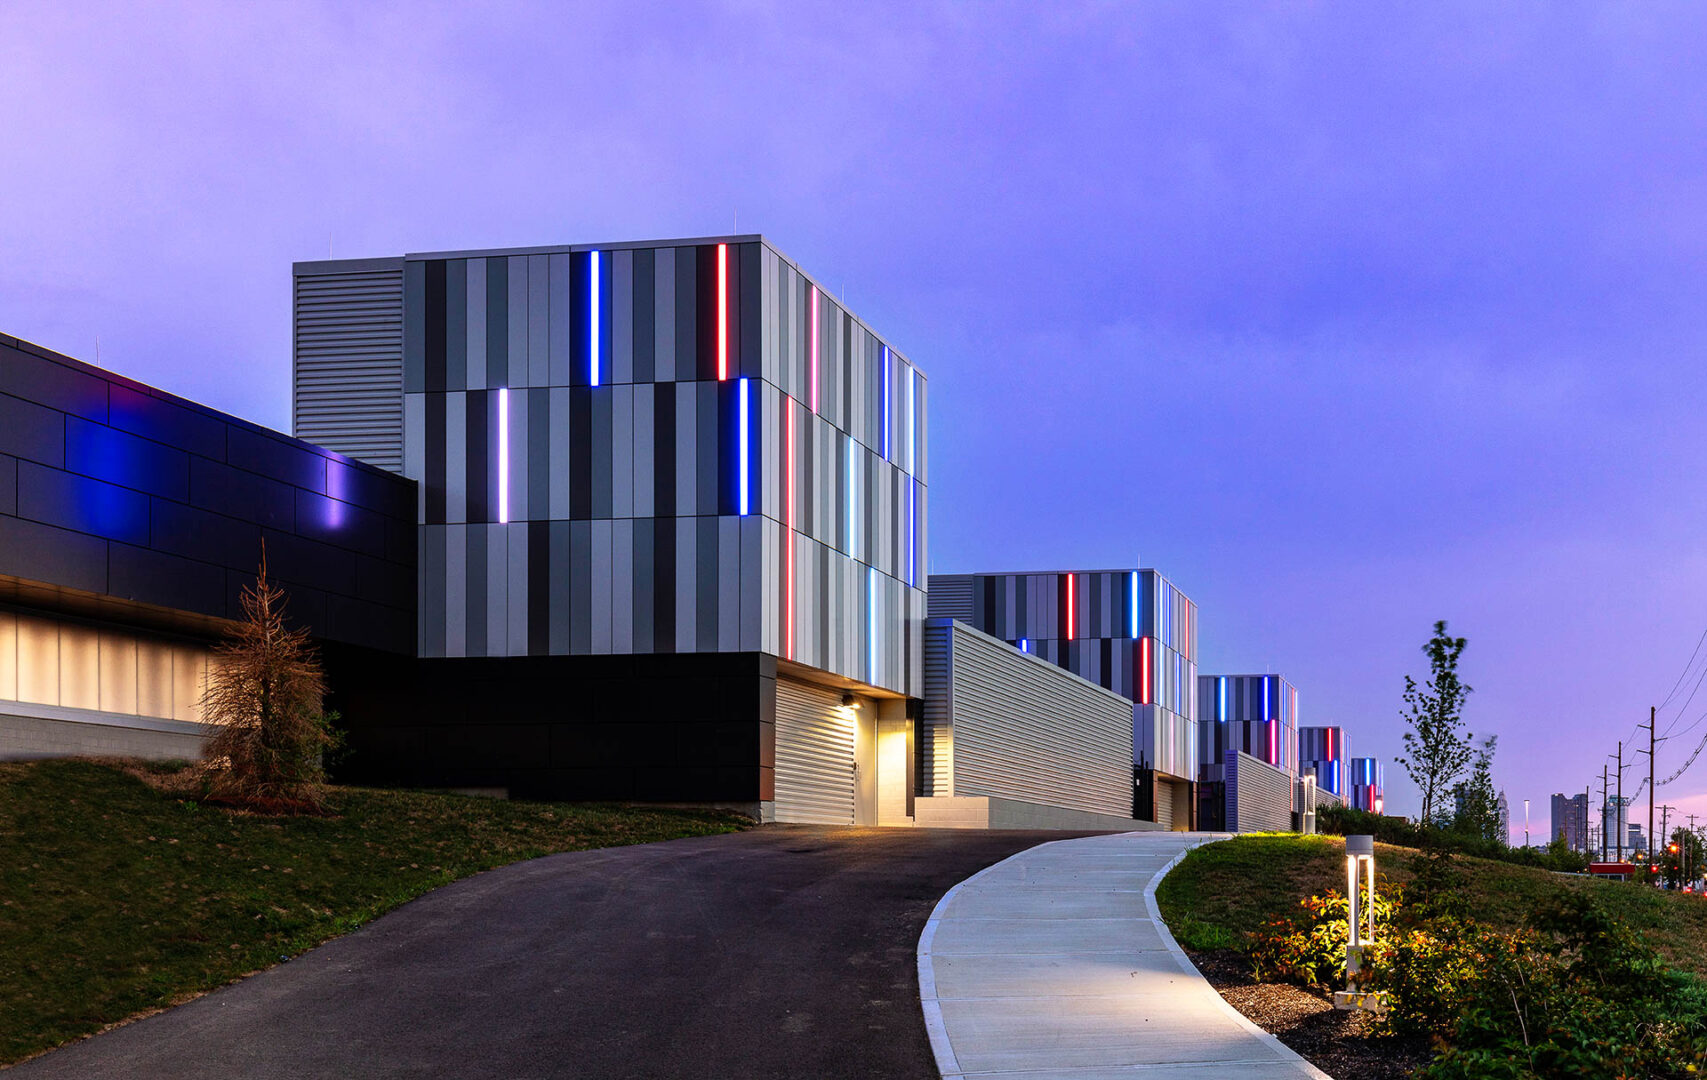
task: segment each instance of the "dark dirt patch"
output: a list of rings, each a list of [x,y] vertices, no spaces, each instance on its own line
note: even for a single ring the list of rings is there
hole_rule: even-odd
[[[1281,1042],[1335,1078],[1365,1080],[1401,1080],[1432,1059],[1428,1046],[1420,1040],[1376,1039],[1370,1036],[1370,1015],[1337,1010],[1320,994],[1289,984],[1254,982],[1248,958],[1232,949],[1191,954],[1192,962],[1229,1003],[1260,1027],[1276,1035]]]

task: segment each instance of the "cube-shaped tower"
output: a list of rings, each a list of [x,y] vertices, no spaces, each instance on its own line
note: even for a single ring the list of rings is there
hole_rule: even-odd
[[[295,427],[303,435],[419,481],[419,657],[447,661],[438,673],[452,684],[479,676],[562,685],[572,719],[532,733],[488,771],[550,794],[724,799],[769,804],[790,820],[845,820],[860,742],[843,697],[890,701],[894,720],[922,693],[926,488],[926,379],[914,364],[761,235],[682,240],[566,245],[298,264],[295,269]],[[489,742],[498,722],[487,705],[471,702],[432,727],[459,730],[444,746]],[[482,771],[456,766],[448,748],[408,777],[423,783]],[[569,683],[610,679],[595,701],[569,692]],[[416,744],[433,733],[399,715]],[[816,792],[819,773],[835,777],[828,794]]]

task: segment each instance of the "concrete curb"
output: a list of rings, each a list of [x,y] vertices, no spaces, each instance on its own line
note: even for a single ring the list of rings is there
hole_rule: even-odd
[[[931,945],[942,916],[961,888],[974,882],[1009,862],[1039,848],[1066,841],[1046,841],[1015,853],[989,866],[951,887],[934,906],[922,932],[917,951],[917,963],[920,999],[928,1036],[939,1073],[945,1080],[957,1080],[964,1075],[953,1050],[943,1018],[937,993]]]
[[[1202,979],[1202,975],[1176,941],[1160,914],[1156,898],[1157,889],[1166,876],[1193,850],[1201,846],[1230,838],[1225,835],[1201,840],[1189,846],[1152,877],[1144,893],[1146,906],[1163,942],[1173,955],[1184,974]],[[1295,1063],[1317,1080],[1335,1080],[1280,1041],[1277,1037],[1263,1029],[1241,1013],[1211,986],[1215,1001],[1229,1018],[1260,1039],[1266,1041],[1281,1058]]]

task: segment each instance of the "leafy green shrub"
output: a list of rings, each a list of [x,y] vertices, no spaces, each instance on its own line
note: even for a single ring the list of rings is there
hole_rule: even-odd
[[[1460,830],[1415,824],[1403,818],[1386,816],[1343,806],[1322,807],[1317,814],[1317,827],[1320,832],[1338,835],[1370,834],[1382,843],[1432,851],[1443,850],[1517,864],[1568,872],[1580,872],[1587,867],[1588,856],[1570,850],[1560,842],[1545,849],[1513,848],[1498,840],[1488,839]]]
[[[1537,914],[1534,929],[1509,936],[1482,931],[1473,961],[1452,971],[1465,997],[1455,1022],[1446,1028],[1443,1053],[1418,1075],[1429,1080],[1579,1077],[1680,1078],[1700,1075],[1707,1062],[1707,993],[1697,981],[1670,969],[1626,927],[1584,894],[1569,894]]]
[[[1271,919],[1256,931],[1249,955],[1257,978],[1263,981],[1280,981],[1337,989],[1344,989],[1349,905],[1347,898],[1335,891],[1301,900],[1299,912]],[[1403,892],[1399,887],[1383,883],[1376,891],[1375,912],[1378,942],[1382,937],[1381,928],[1390,925]],[[1366,963],[1373,957],[1370,951],[1365,950]]]

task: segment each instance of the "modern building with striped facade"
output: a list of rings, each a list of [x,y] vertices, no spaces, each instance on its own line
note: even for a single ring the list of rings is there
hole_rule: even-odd
[[[619,696],[520,740],[546,753],[520,751],[481,771],[486,781],[563,796],[670,790],[679,798],[751,803],[794,820],[854,821],[855,728],[843,695],[889,699],[902,717],[921,695],[927,500],[926,379],[913,363],[761,236],[423,254],[295,266],[295,417],[302,433],[419,481],[419,657],[453,661],[533,661],[517,668],[549,683],[553,658],[648,658],[647,669],[669,686],[666,657],[727,658],[727,677],[769,687],[731,713],[668,696],[639,721]],[[406,779],[441,783],[465,768],[461,748],[503,708],[496,702],[424,714],[399,710],[381,739],[418,748]],[[729,754],[731,725],[745,727],[751,767],[708,772],[703,764]],[[598,754],[568,729],[599,729]]]
[[[1380,759],[1372,757],[1350,758],[1348,763],[1349,791],[1347,802],[1352,808],[1374,813],[1384,813],[1384,766]]]
[[[1147,821],[1166,820],[1187,828],[1193,817],[1193,784],[1197,769],[1197,611],[1191,600],[1156,570],[1131,568],[1114,570],[930,575],[930,617],[957,619],[1123,696],[1133,703],[1134,818]]]
[[[1200,707],[1198,790],[1200,824],[1205,828],[1231,828],[1233,791],[1228,786],[1227,764],[1240,752],[1289,776],[1298,777],[1297,690],[1280,675],[1258,675],[1204,675],[1197,678]]]
[[[1313,776],[1318,787],[1343,799],[1347,793],[1345,734],[1342,726],[1313,726],[1299,728],[1299,775]]]

